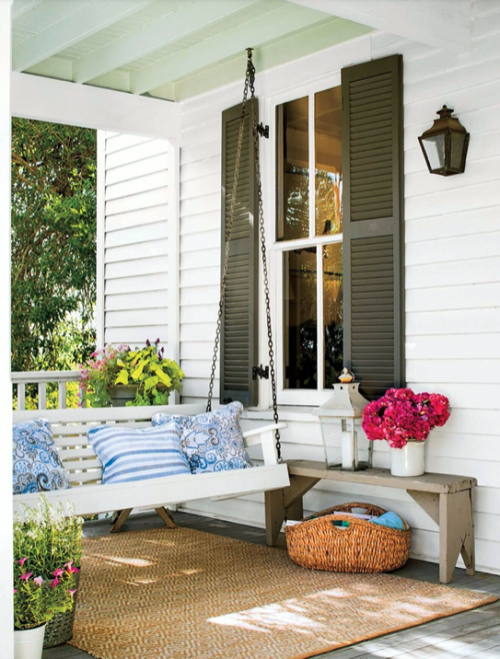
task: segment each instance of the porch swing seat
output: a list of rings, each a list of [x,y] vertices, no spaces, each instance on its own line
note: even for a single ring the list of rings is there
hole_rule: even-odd
[[[278,462],[275,444],[275,430],[286,427],[283,423],[269,425],[243,433],[245,444],[252,454],[255,447],[262,446],[262,454],[258,456],[263,464],[252,468],[197,474],[187,474],[116,484],[102,484],[102,465],[87,439],[87,429],[98,426],[115,424],[120,427],[143,428],[151,426],[151,417],[158,412],[183,415],[193,415],[205,412],[205,405],[191,404],[148,407],[98,408],[14,412],[14,422],[27,421],[42,417],[49,421],[59,455],[68,474],[71,488],[45,492],[46,499],[53,504],[61,502],[67,510],[70,505],[78,515],[91,515],[125,510],[127,516],[133,508],[156,509],[167,523],[163,512],[165,506],[187,503],[199,499],[224,499],[287,487],[290,483],[286,464]],[[31,508],[38,505],[40,493],[14,494],[14,510],[22,514],[22,503]]]

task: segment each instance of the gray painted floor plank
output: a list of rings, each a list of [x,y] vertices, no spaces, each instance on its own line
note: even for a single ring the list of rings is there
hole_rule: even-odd
[[[500,602],[477,609],[428,623],[339,650],[320,655],[321,659],[459,659],[463,657],[474,659],[500,659]],[[177,525],[262,545],[266,545],[265,530],[185,513],[174,513]],[[500,576],[481,573],[471,576],[466,575],[465,570],[456,569],[452,586],[483,591],[500,596]],[[439,584],[439,568],[437,564],[410,559],[406,566],[393,574]],[[141,530],[164,527],[158,515],[146,513],[130,517],[122,531]],[[43,659],[87,659],[91,655],[67,645],[44,651]],[[85,536],[97,537],[109,534],[110,521],[101,520],[85,523]],[[285,543],[283,535],[278,543],[283,548]]]

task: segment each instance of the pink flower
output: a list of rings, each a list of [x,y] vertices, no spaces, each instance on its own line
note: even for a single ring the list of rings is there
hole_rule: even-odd
[[[416,394],[409,388],[393,389],[388,390],[382,398],[367,405],[363,413],[362,426],[369,440],[376,440],[385,439],[392,448],[403,448],[408,441],[424,441],[435,426],[443,425],[449,417],[449,402],[447,398],[438,394]]]
[[[51,588],[55,588],[58,584],[59,583],[59,579],[57,577],[55,578],[54,579],[51,584]]]
[[[77,591],[77,589],[71,589],[67,590],[67,593],[69,593],[71,597],[72,600],[74,596],[74,595]]]
[[[41,587],[44,582],[43,578],[41,576],[37,576],[39,577],[34,578],[34,582],[36,585]]]
[[[56,579],[63,575],[64,574],[64,570],[61,568],[54,570],[53,574]]]
[[[27,572],[29,573],[25,573],[19,577],[20,579],[25,581],[26,583],[32,575],[33,573],[31,572]]]
[[[79,569],[75,567],[73,567],[73,559],[64,565],[68,574],[71,574],[79,572]]]
[[[26,557],[24,557],[20,559],[15,562],[19,564],[22,566],[24,566],[25,562],[29,559]]]
[[[18,592],[17,589],[14,588],[13,591],[14,594]]]

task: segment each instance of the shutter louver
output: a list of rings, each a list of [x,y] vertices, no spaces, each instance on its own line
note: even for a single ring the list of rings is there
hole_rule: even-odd
[[[404,358],[403,195],[403,149],[402,56],[393,56],[347,68],[342,71],[343,117],[343,173],[344,273],[344,337],[345,366],[352,369],[361,384],[361,390],[367,398],[374,399],[382,396],[389,387],[404,385]]]
[[[256,405],[258,401],[258,382],[252,379],[252,367],[257,364],[258,346],[257,315],[258,305],[257,252],[255,219],[257,207],[252,131],[253,113],[258,111],[257,99],[253,99],[248,102],[233,223],[226,290],[226,297],[221,332],[220,379],[220,402],[238,400],[246,406]],[[241,113],[241,105],[222,112],[222,256],[225,251],[225,234],[229,216],[235,169],[237,147]]]

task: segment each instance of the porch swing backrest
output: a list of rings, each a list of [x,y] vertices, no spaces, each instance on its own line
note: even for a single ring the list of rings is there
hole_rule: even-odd
[[[278,462],[274,438],[275,424],[243,433],[246,447],[252,452],[253,447],[262,446],[262,454],[257,457],[263,461],[263,465],[248,469],[192,475],[184,475],[125,483],[102,485],[102,464],[90,445],[87,436],[87,429],[102,425],[136,428],[150,427],[152,416],[159,412],[176,415],[193,415],[205,412],[204,404],[170,405],[170,406],[74,409],[14,412],[14,422],[28,421],[42,417],[49,421],[57,450],[69,477],[71,489],[53,491],[45,493],[48,500],[53,503],[60,501],[65,505],[71,502],[77,514],[88,515],[142,507],[152,508],[169,504],[178,504],[202,498],[223,498],[276,489],[290,485],[287,466]],[[22,512],[22,503],[30,507],[38,505],[39,493],[14,495],[14,510]]]

